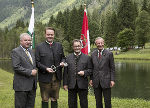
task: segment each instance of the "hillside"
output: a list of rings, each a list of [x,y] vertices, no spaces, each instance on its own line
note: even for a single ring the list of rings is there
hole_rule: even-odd
[[[22,19],[25,21],[29,21],[30,16],[31,12],[31,7],[30,0],[0,0],[0,28],[10,27],[14,26],[14,25],[18,19]],[[48,22],[51,15],[57,15],[58,11],[62,11],[68,8],[71,9],[75,6],[78,7],[82,4],[84,4],[83,1],[84,0],[36,0],[34,1],[35,5],[35,17],[36,21],[41,21],[42,23],[46,23]],[[85,0],[87,4],[88,10],[88,11],[92,12],[95,8],[99,10],[99,14],[100,14],[109,8],[113,10],[114,9],[116,9],[118,4],[119,4],[120,0]],[[140,5],[142,0],[133,0],[135,1]]]

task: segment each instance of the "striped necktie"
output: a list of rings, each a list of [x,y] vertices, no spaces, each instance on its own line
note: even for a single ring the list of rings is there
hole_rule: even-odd
[[[30,58],[29,59],[33,65],[33,61],[31,56],[28,50],[25,50],[26,55]]]

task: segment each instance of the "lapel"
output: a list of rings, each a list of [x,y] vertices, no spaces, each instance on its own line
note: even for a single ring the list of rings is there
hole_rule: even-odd
[[[67,58],[69,61],[73,66],[71,67],[75,67],[75,58],[73,53],[72,53],[69,58]]]
[[[54,55],[56,55],[56,44],[57,43],[53,42],[51,47]]]
[[[106,50],[104,49],[101,56],[101,59],[99,59],[98,54],[98,50],[96,51],[95,56],[99,65],[99,67],[100,69],[102,65],[103,67],[102,63],[105,58],[106,52]]]
[[[30,62],[33,66],[34,63],[35,65],[35,58],[31,49],[29,49],[29,52],[32,58],[32,59],[33,65],[30,60]]]
[[[20,46],[20,53],[31,65],[33,65],[30,60],[29,58],[21,46]],[[33,57],[33,55],[30,56]],[[30,52],[30,54],[32,53]],[[33,59],[33,58],[32,59]],[[33,60],[34,61],[34,60]]]
[[[98,64],[100,64],[100,60],[101,61],[98,56],[98,50],[96,50],[95,53],[96,54],[94,54]]]

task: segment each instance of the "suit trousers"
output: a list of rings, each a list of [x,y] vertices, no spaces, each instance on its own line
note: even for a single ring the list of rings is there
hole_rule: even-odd
[[[102,88],[100,84],[99,84],[98,88],[94,88],[94,92],[96,101],[96,108],[103,108],[102,96],[104,96],[104,98],[105,108],[111,108],[111,88]]]
[[[29,91],[15,91],[15,108],[34,108],[36,93],[36,89]]]
[[[77,108],[78,107],[77,104],[78,106],[77,101],[77,93],[79,95],[80,103],[80,108],[88,108],[88,98],[87,100],[88,90],[86,89],[79,89],[76,83],[76,87],[73,89],[68,89],[68,102],[69,108]]]

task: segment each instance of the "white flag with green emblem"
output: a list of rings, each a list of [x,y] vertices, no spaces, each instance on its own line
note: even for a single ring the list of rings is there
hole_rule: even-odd
[[[34,50],[35,46],[35,40],[34,27],[34,7],[32,5],[32,12],[29,25],[28,30],[28,34],[31,36],[32,40],[32,44],[31,48],[33,48]]]

